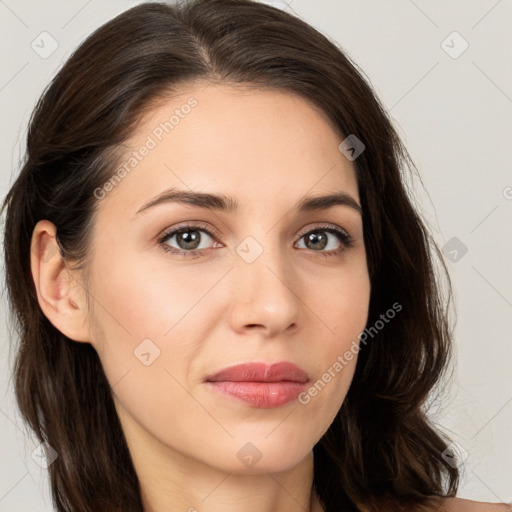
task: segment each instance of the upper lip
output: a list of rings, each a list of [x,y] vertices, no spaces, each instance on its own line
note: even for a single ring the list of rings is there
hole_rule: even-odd
[[[258,382],[273,382],[288,381],[304,383],[308,382],[309,378],[306,372],[294,364],[287,362],[282,362],[271,364],[256,362],[235,365],[228,367],[212,375],[210,375],[204,380],[212,382],[222,381],[243,382],[249,381]]]

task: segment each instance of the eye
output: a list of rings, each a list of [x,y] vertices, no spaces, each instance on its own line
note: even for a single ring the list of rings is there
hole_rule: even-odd
[[[340,255],[345,250],[353,245],[353,239],[345,230],[333,225],[325,225],[320,226],[301,234],[301,242],[304,238],[306,248],[327,257]]]
[[[159,242],[164,250],[172,253],[182,255],[186,257],[200,255],[206,251],[208,243],[208,239],[214,240],[213,235],[204,227],[197,225],[186,225],[174,229],[164,234],[162,238],[160,238]],[[166,241],[170,241],[173,239],[177,247],[168,244]]]
[[[222,247],[222,244],[216,241],[214,236],[204,225],[183,225],[166,232],[159,240],[159,243],[165,251],[185,257],[196,257],[203,256],[212,246],[213,241],[213,247]],[[299,235],[299,242],[305,240],[304,247],[299,247],[300,249],[304,248],[319,255],[327,257],[339,256],[344,251],[353,245],[353,239],[346,231],[336,225],[322,225],[304,232]]]

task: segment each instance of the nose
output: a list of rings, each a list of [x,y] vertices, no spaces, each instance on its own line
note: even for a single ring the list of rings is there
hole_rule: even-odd
[[[241,257],[236,260],[235,267],[231,273],[232,285],[232,307],[230,317],[231,326],[237,333],[247,333],[256,330],[261,330],[266,337],[274,337],[286,332],[287,334],[300,327],[301,315],[303,304],[300,297],[300,283],[292,267],[284,262],[284,257],[278,250],[272,251],[265,249],[254,262],[249,263]]]

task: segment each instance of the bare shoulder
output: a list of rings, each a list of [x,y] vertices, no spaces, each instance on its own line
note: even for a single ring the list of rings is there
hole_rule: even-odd
[[[512,512],[512,504],[479,502],[460,498],[447,498],[443,500],[443,506],[440,510],[440,512]]]

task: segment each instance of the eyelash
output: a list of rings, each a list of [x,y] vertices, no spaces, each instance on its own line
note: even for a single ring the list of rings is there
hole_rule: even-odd
[[[197,224],[192,225],[183,225],[166,232],[160,237],[158,241],[164,251],[168,252],[188,258],[191,257],[200,257],[209,249],[180,250],[165,244],[164,241],[173,236],[183,232],[192,231],[205,231],[212,239],[216,238],[205,225]],[[299,240],[308,234],[319,231],[327,232],[337,236],[343,246],[339,249],[328,251],[312,251],[324,257],[336,257],[349,248],[353,246],[354,240],[346,231],[334,225],[324,224],[300,233]]]

